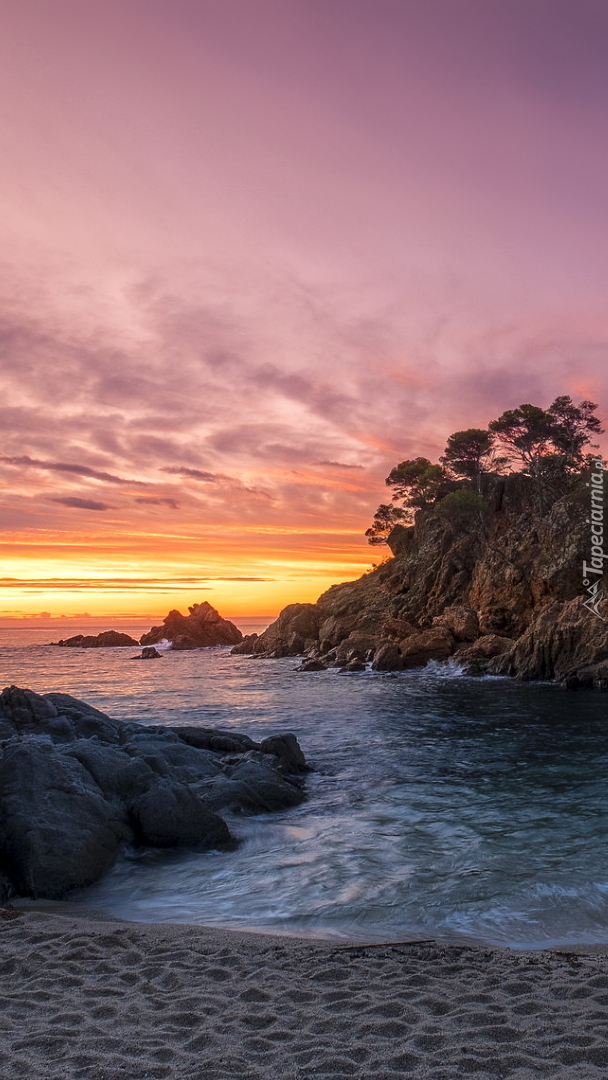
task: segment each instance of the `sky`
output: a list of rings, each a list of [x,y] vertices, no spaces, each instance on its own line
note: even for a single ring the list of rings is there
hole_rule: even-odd
[[[225,616],[275,614],[287,603],[312,601],[334,582],[356,578],[383,556],[363,535],[386,492],[383,480],[396,462],[422,454],[436,460],[452,431],[481,425],[525,401],[546,407],[559,393],[595,400],[608,413],[608,4],[601,0],[56,0],[0,1],[0,387],[0,616],[155,615],[207,599]]]

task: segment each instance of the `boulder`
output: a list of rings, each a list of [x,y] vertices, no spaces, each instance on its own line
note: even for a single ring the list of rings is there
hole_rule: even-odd
[[[366,664],[358,660],[350,660],[345,666],[341,668],[338,675],[362,672],[366,670]]]
[[[244,734],[222,729],[214,729],[192,726],[174,726],[171,730],[184,742],[193,747],[210,750],[219,753],[234,752],[239,753],[258,748],[258,744],[253,741],[250,737]]]
[[[59,898],[74,888],[91,884],[111,866],[122,843],[133,838],[125,811],[119,801],[107,798],[89,773],[77,759],[67,756],[45,736],[31,735],[26,739],[12,739],[5,748],[0,763],[0,850],[5,868],[17,893],[33,897]]]
[[[157,775],[163,777],[169,776],[185,783],[195,782],[206,777],[218,774],[221,770],[217,756],[208,750],[194,747],[183,742],[176,737],[166,738],[161,735],[149,735],[144,733],[133,738],[123,745],[123,749],[130,757],[141,760]]]
[[[312,672],[327,670],[327,665],[319,659],[311,658],[303,661],[296,670],[300,672]]]
[[[403,659],[399,647],[395,644],[391,642],[385,642],[375,651],[372,663],[372,669],[378,671],[395,671],[402,670],[404,666]]]
[[[513,639],[493,634],[480,636],[473,644],[462,647],[455,652],[455,656],[459,661],[488,660],[507,652],[513,647],[514,643]]]
[[[59,714],[55,705],[44,697],[28,689],[11,686],[3,689],[0,695],[0,722],[4,729],[2,733],[9,737],[16,732],[30,733],[45,732],[50,721],[56,720]]]
[[[132,658],[137,659],[149,660],[157,658],[161,658],[162,654],[153,646],[147,646],[142,649],[141,655]]]
[[[218,778],[198,787],[204,802],[216,809],[228,807],[251,813],[276,811],[300,804],[305,797],[300,786],[282,776],[273,760],[269,756],[256,751],[249,751],[239,762],[227,767],[225,778]]]
[[[90,705],[66,694],[54,693],[42,696],[30,690],[11,686],[0,692],[0,734],[7,738],[17,733],[26,734],[45,733],[57,743],[76,738],[97,736],[103,742],[116,743],[120,741],[121,725]]]
[[[54,692],[44,695],[44,699],[56,708],[59,717],[65,718],[69,723],[75,738],[90,738],[95,737],[105,743],[119,743],[123,737],[124,725],[108,716],[87,703],[66,694]],[[50,725],[52,735],[52,724],[47,726],[47,731]]]
[[[290,733],[268,737],[258,744],[242,733],[209,728],[149,726],[115,721],[85,703],[62,693],[41,695],[14,686],[0,692],[0,870],[18,893],[40,898],[58,898],[74,888],[92,883],[109,868],[122,844],[134,841],[163,847],[190,844],[203,848],[232,846],[228,827],[213,811],[222,806],[232,806],[251,813],[296,805],[305,798],[300,777],[308,768],[296,738]]]
[[[267,658],[276,658],[299,655],[317,641],[318,633],[318,612],[314,604],[293,604],[287,606],[281,613],[278,619],[259,636],[251,634],[239,652]]]
[[[581,667],[575,670],[561,679],[560,684],[563,688],[573,690],[585,689],[590,690],[608,691],[608,662],[601,662],[596,664],[585,667]]]
[[[188,607],[189,615],[185,616],[176,610],[170,611],[161,626],[156,626],[142,636],[139,643],[143,646],[153,646],[163,640],[169,640],[173,650],[185,650],[222,645],[234,645],[241,642],[243,635],[233,623],[222,618],[216,610],[207,602]]]
[[[420,632],[410,636],[401,643],[401,650],[403,667],[408,668],[423,666],[431,660],[443,661],[449,658],[453,650],[454,640],[452,634],[444,627],[438,626]]]
[[[291,773],[299,773],[309,771],[309,767],[306,763],[304,755],[294,734],[289,733],[268,737],[259,744],[259,751],[265,755],[270,755],[277,759],[278,766],[282,772]]]
[[[352,621],[333,615],[323,620],[319,627],[319,640],[321,651],[327,651],[334,646],[338,645],[346,638],[348,638],[352,630]]]
[[[453,606],[445,609],[443,613],[432,620],[432,627],[443,627],[448,630],[457,642],[474,642],[479,636],[479,622],[477,614],[473,609],[462,606]]]
[[[241,642],[233,647],[231,651],[231,655],[249,655],[253,654],[259,635],[256,633],[252,633],[252,634],[244,636]]]
[[[142,843],[160,847],[191,845],[207,848],[225,848],[233,843],[228,827],[223,819],[211,812],[200,797],[189,786],[158,777],[144,793],[132,800],[130,808],[130,817],[137,839]]]
[[[73,758],[83,767],[106,798],[115,797],[125,804],[136,794],[141,793],[147,789],[155,779],[155,772],[143,756],[136,757],[127,755],[121,747],[100,744],[96,739],[78,739],[61,748],[64,758]]]

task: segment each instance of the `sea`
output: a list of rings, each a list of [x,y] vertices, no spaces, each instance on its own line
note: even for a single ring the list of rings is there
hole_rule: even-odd
[[[47,643],[77,632],[94,633],[111,626],[52,628],[27,624],[0,629],[0,681],[37,692],[66,691],[118,719],[149,724],[216,726],[243,732],[258,740],[275,733],[294,732],[313,770],[306,777],[307,800],[295,809],[252,816],[231,814],[229,824],[240,845],[231,852],[126,850],[102,881],[65,899],[65,910],[88,909],[133,921],[179,923],[364,942],[432,939],[537,949],[608,942],[608,697],[590,692],[568,692],[548,683],[519,683],[502,677],[467,677],[453,660],[402,673],[299,673],[295,658],[264,660],[232,655],[223,647],[176,653],[164,648],[161,660],[134,663],[137,648],[67,649]],[[264,629],[264,622],[234,619],[244,632]],[[137,638],[150,624],[120,625]]]

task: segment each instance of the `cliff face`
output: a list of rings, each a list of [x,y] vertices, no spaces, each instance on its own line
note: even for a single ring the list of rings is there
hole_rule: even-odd
[[[526,678],[559,679],[569,686],[601,686],[604,677],[596,668],[606,659],[606,683],[608,687],[608,625],[583,606],[582,563],[588,552],[588,491],[583,484],[540,514],[535,507],[535,492],[531,480],[519,474],[501,478],[487,478],[484,485],[485,513],[452,522],[433,509],[419,512],[413,527],[396,526],[388,540],[393,557],[357,581],[331,587],[314,605],[290,605],[264,634],[247,638],[234,651],[260,656],[306,655],[311,659],[340,665],[372,659],[375,667],[383,669],[411,667],[455,655],[473,671],[491,671]]]

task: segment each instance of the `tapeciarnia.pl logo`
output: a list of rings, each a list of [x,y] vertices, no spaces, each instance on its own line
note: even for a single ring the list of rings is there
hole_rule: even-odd
[[[594,459],[593,464],[594,470],[591,474],[590,483],[586,484],[590,489],[590,517],[586,520],[590,525],[590,563],[583,559],[583,585],[587,594],[587,598],[582,600],[583,605],[604,621],[606,621],[597,609],[603,597],[603,592],[601,588],[604,570],[604,561],[608,556],[603,550],[604,534],[604,462],[600,459]],[[594,579],[589,575],[595,575]]]

